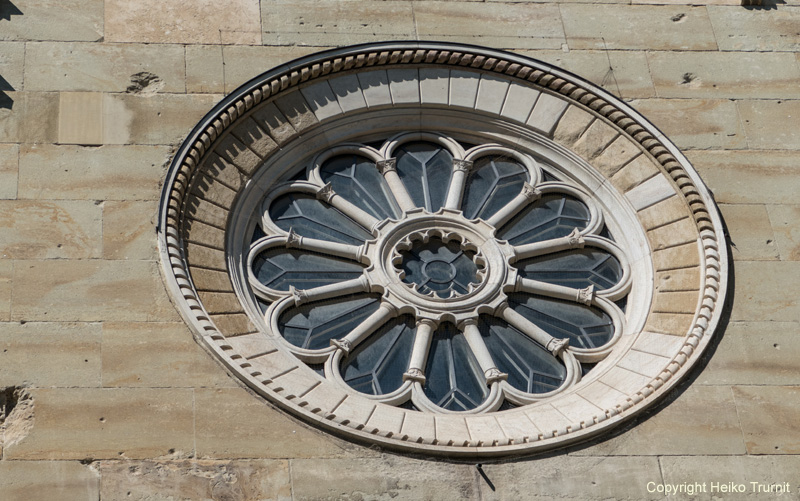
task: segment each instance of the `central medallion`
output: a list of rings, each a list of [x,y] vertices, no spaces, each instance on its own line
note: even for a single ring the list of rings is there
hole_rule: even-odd
[[[475,259],[477,253],[474,246],[465,240],[459,242],[455,240],[446,241],[439,237],[429,237],[425,233],[412,235],[398,246],[398,252],[402,259],[396,267],[402,280],[420,294],[430,296],[436,295],[440,298],[452,298],[471,293],[480,282],[483,274],[482,267]]]

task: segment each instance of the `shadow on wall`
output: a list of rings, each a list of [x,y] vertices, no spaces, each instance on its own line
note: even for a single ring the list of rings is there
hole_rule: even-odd
[[[18,9],[10,0],[0,0],[0,20],[11,20],[11,16],[23,15],[23,12]]]
[[[8,97],[7,91],[13,91],[15,90],[0,74],[0,109],[12,109],[13,101],[9,95]]]

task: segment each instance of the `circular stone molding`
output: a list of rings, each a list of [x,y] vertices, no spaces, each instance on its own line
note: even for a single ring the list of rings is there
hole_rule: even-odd
[[[160,254],[167,287],[182,316],[205,345],[247,386],[283,409],[323,429],[363,442],[400,450],[447,456],[497,456],[537,452],[593,437],[642,411],[675,386],[699,359],[719,321],[727,283],[727,265],[721,221],[707,189],[680,150],[634,110],[592,83],[542,62],[493,49],[437,42],[388,42],[335,49],[298,59],[260,75],[230,94],[197,125],[175,155],[162,192],[158,228]],[[410,162],[422,169],[412,176]]]

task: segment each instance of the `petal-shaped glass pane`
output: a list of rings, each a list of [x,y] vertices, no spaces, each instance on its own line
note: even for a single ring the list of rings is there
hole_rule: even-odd
[[[483,157],[476,161],[467,179],[462,206],[463,213],[468,219],[481,218],[485,220],[492,216],[521,192],[523,184],[529,180],[529,174],[526,168],[518,162],[508,157],[496,155]]]
[[[315,302],[291,308],[282,314],[279,320],[279,331],[289,343],[299,347],[313,350],[327,348],[330,344],[330,340],[344,337],[380,307],[380,297],[375,295],[359,294],[330,300]]]
[[[383,176],[378,171],[373,161],[353,154],[334,157],[324,162],[320,170],[320,174],[324,182],[330,182],[334,192],[373,216],[380,220],[399,217],[400,211]]]
[[[529,393],[544,393],[555,390],[562,385],[568,373],[562,362],[537,343],[502,320],[494,317],[481,317],[478,326],[484,341],[498,369],[508,375],[508,383],[519,390]]]
[[[364,269],[360,264],[335,257],[311,253],[296,249],[288,249],[276,248],[262,252],[254,259],[252,267],[254,275],[264,285],[275,290],[288,291],[290,284],[298,289],[309,289],[360,277]]]
[[[436,144],[424,142],[416,142],[402,145],[396,152],[397,166],[397,171],[415,205],[423,208],[430,212],[435,212],[444,206],[452,174],[453,164],[453,158],[449,151]]]
[[[409,316],[403,316],[391,320],[375,332],[364,342],[357,347],[342,363],[342,371],[343,377],[347,384],[356,390],[367,394],[378,395],[390,393],[400,387],[403,383],[403,373],[407,370],[413,344],[415,331],[415,323],[413,318]]]
[[[604,290],[612,287],[620,281],[623,275],[623,270],[618,260],[608,252],[600,249],[587,247],[583,249],[575,249],[541,256],[520,261],[514,265],[519,269],[521,277],[559,285],[580,289],[593,285],[598,290]]]
[[[558,194],[548,194],[526,207],[498,232],[498,238],[507,240],[514,245],[519,245],[567,236],[576,228],[580,230],[586,228],[590,220],[590,213],[588,207],[579,200],[571,196]]]
[[[610,316],[598,308],[571,302],[539,296],[519,293],[509,295],[509,304],[512,309],[554,337],[559,338],[569,338],[571,347],[587,349],[601,347],[613,337],[614,327]]]
[[[429,399],[442,408],[455,411],[469,410],[477,407],[488,397],[489,391],[482,372],[464,336],[456,330],[455,326],[444,322],[434,333],[426,368],[426,382],[424,390]]]
[[[306,237],[355,245],[359,245],[373,237],[369,232],[336,209],[310,196],[302,194],[289,194],[277,198],[272,202],[269,212],[271,220],[280,228],[288,232],[291,228],[298,234]]]

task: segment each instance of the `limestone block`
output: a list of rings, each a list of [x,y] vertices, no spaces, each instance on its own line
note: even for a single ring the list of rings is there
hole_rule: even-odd
[[[102,233],[103,251],[103,258],[111,259],[155,260],[157,255],[157,246],[154,232],[156,212],[156,205],[152,202],[128,201],[111,201],[103,203],[103,229]]]
[[[624,194],[628,200],[637,211],[645,209],[676,195],[677,190],[666,176],[660,175],[651,178],[628,191]]]
[[[195,183],[192,189],[192,197],[189,202],[194,206],[198,203],[195,198],[208,201],[227,210],[231,207],[235,198],[237,192],[218,181],[204,175],[197,175],[194,180]],[[232,169],[237,170],[234,166]]]
[[[648,331],[676,336],[685,337],[689,332],[692,322],[694,316],[694,312],[688,313],[660,313],[652,312],[649,316],[644,329]]]
[[[667,271],[656,271],[655,286],[657,292],[679,292],[694,291],[699,290],[700,280],[699,268],[686,268]]]
[[[205,292],[200,294],[200,298],[207,312],[211,314],[218,313],[237,313],[243,310],[235,293],[225,293]],[[207,249],[199,246],[194,246],[199,249]],[[224,260],[224,253],[220,253]],[[210,252],[219,252],[209,249]],[[189,258],[193,260],[195,258]]]
[[[132,78],[141,73],[153,74],[159,81],[151,81],[147,93],[159,90],[165,92],[185,92],[185,62],[183,48],[176,45],[67,43],[43,42],[28,44],[26,49],[25,86],[28,91],[86,91],[125,92],[130,87],[136,92]]]
[[[703,180],[714,193],[715,200],[719,203],[743,204],[754,203],[792,204],[797,202],[797,194],[800,189],[800,152],[763,150],[759,151],[704,151],[694,150],[686,153],[689,159],[700,174]]]
[[[19,146],[15,144],[0,145],[0,200],[9,199],[15,199],[17,195],[18,174]]]
[[[186,326],[182,323],[140,322],[104,322],[102,328],[102,381],[104,387],[233,387],[237,384],[227,374],[221,365],[217,363],[199,346]]]
[[[624,394],[629,396],[634,393],[640,390],[653,379],[644,375],[619,367],[615,367],[601,377],[599,381]]]
[[[800,316],[800,303],[792,290],[796,277],[800,276],[800,262],[794,261],[777,262],[773,261],[741,261],[736,264],[736,287],[737,293],[734,298],[734,304],[731,316],[733,321],[796,321]]]
[[[6,321],[10,320],[11,302],[13,268],[14,263],[9,260],[0,260],[0,321]]]
[[[727,51],[783,51],[796,52],[800,47],[800,41],[797,37],[797,27],[800,22],[800,12],[794,7],[773,10],[768,17],[759,15],[760,11],[733,7],[709,6],[708,11],[713,28],[718,40],[720,50]]]
[[[659,97],[668,98],[695,98],[702,97],[763,99],[768,98],[800,98],[800,90],[796,84],[800,77],[800,69],[795,63],[795,55],[790,53],[776,53],[762,52],[743,54],[736,52],[650,52],[647,56],[654,85]],[[800,23],[800,16],[796,16],[796,23]],[[758,75],[754,79],[754,71]]]
[[[29,499],[33,500],[58,499],[99,499],[99,491],[100,475],[93,469],[76,461],[3,461],[0,465],[0,488],[7,499]]]
[[[207,176],[222,184],[226,187],[235,192],[242,188],[248,177],[240,171],[233,165],[215,153],[209,154],[199,170]],[[208,186],[202,182],[198,191],[202,191]]]
[[[798,329],[798,322],[732,322],[728,326],[707,366],[698,377],[698,384],[721,385],[800,385],[800,371],[796,371],[796,355],[800,346],[800,340],[797,335]]]
[[[41,201],[5,200],[0,202],[0,259],[96,258],[101,256],[102,208],[90,201]]]
[[[797,454],[800,450],[800,423],[797,419],[797,409],[800,404],[800,388],[793,386],[733,386],[733,393],[748,454]]]
[[[226,67],[223,72],[223,51],[225,47],[213,45],[187,45],[185,54],[186,62],[186,93],[225,93],[225,81],[226,73],[230,73],[231,67]]]
[[[227,272],[194,267],[192,267],[190,271],[194,285],[200,291],[223,292],[227,293],[232,291],[232,287]]]
[[[667,270],[699,266],[700,254],[696,242],[668,248],[653,252],[653,259],[655,270]]]
[[[591,423],[593,417],[604,415],[604,410],[592,404],[578,394],[571,394],[555,401],[552,405],[556,410],[568,418],[571,423]]]
[[[237,45],[228,45],[221,47],[224,60],[224,77],[225,93],[230,93],[242,84],[268,70],[303,56],[323,50],[330,47],[315,46],[311,47],[299,45],[295,46],[261,46],[259,41],[257,46]]]
[[[697,226],[693,218],[688,217],[648,231],[647,236],[652,250],[660,250],[675,245],[695,242],[699,237],[697,230]]]
[[[343,112],[349,112],[367,107],[360,85],[358,78],[354,75],[347,75],[331,79],[329,83]]]
[[[689,209],[685,199],[680,195],[676,194],[657,203],[641,210],[637,212],[637,216],[644,228],[649,229],[656,228],[688,217]]]
[[[433,415],[420,412],[406,412],[405,417],[402,423],[399,435],[402,439],[412,442],[416,442],[424,437],[431,437],[435,436],[435,419]]]
[[[641,6],[578,4],[565,4],[560,6],[564,29],[570,48],[579,49],[603,49],[692,50],[717,50],[717,45],[705,7],[671,6]]]
[[[261,163],[261,158],[240,141],[233,134],[228,134],[221,139],[217,144],[215,151],[228,162],[233,164],[246,174],[251,175]]]
[[[86,41],[97,41],[103,38],[103,26],[104,4],[103,0],[16,0],[3,8],[7,11],[0,40],[33,40]]]
[[[75,386],[88,387],[101,386],[101,341],[100,324],[96,323],[12,322],[0,324],[0,386],[34,386],[38,387],[57,386]]]
[[[797,118],[800,114],[800,100],[793,101],[773,100],[753,100],[751,101],[738,101],[737,103],[744,126],[744,130],[746,134],[748,147],[752,149],[763,149],[796,150],[800,149],[800,130],[796,127],[789,127],[785,125],[796,123]]]
[[[592,161],[591,165],[599,170],[606,177],[610,177],[624,167],[634,168],[636,173],[640,171],[640,164],[644,163],[646,168],[647,158],[642,159],[641,149],[624,135],[620,135],[610,144]],[[627,186],[628,183],[614,184],[624,192],[633,186]],[[633,166],[629,164],[636,162]]]
[[[475,108],[478,90],[480,78],[480,74],[472,71],[456,70],[450,70],[450,83],[449,102],[450,106],[455,106],[469,108]]]
[[[785,261],[800,261],[800,227],[797,222],[800,221],[800,206],[796,205],[792,206],[786,205],[769,205],[767,209],[781,259]]]
[[[510,119],[525,123],[529,117],[534,106],[541,93],[531,88],[512,81],[508,90],[505,102],[500,114]]]
[[[281,99],[275,102],[276,106],[289,121],[297,132],[301,132],[307,128],[316,124],[318,121],[311,110],[300,92],[295,91],[281,97]]]
[[[659,175],[661,171],[655,161],[645,154],[641,154],[633,160],[625,165],[612,176],[611,182],[617,189],[624,193],[632,189],[653,177]]]
[[[311,110],[316,116],[317,120],[322,121],[328,118],[342,114],[343,112],[333,91],[330,85],[325,79],[320,82],[301,88],[300,91],[308,104]]]
[[[747,144],[737,111],[735,102],[727,99],[644,99],[631,101],[631,105],[662,131],[681,149],[699,148],[704,149],[743,149]]]
[[[13,91],[23,91],[23,75],[25,44],[22,42],[3,42],[3,51],[0,55],[0,92]]]
[[[387,76],[393,104],[401,104],[420,103],[419,86],[419,77],[417,69],[402,68],[400,69],[391,69],[387,70]]]
[[[229,345],[234,352],[245,358],[252,358],[267,353],[275,352],[276,348],[273,347],[273,343],[267,339],[267,335],[262,332],[258,332],[249,334],[226,338],[225,344]],[[230,295],[235,297],[235,294],[231,293]]]
[[[421,102],[424,104],[448,104],[449,100],[449,78],[450,70],[443,68],[419,68],[420,84],[420,90]]]
[[[298,422],[285,413],[269,406],[261,399],[240,388],[225,389],[195,389],[196,419],[196,437],[197,457],[230,458],[285,458],[289,450],[292,458],[325,457],[334,457],[342,455],[347,445],[328,434],[318,431]]]
[[[96,467],[102,476],[100,498],[112,499],[122,496],[133,501],[145,501],[155,499],[175,500],[180,499],[233,499],[291,501],[291,486],[288,460],[199,461],[176,460],[158,461],[148,460],[143,461],[100,461]]]
[[[368,420],[364,428],[368,433],[377,433],[382,436],[392,436],[401,433],[402,428],[406,413],[403,409],[390,406],[376,406],[374,411]]]
[[[514,39],[552,39],[563,42],[564,36],[558,6],[554,4],[505,4],[500,8],[490,3],[479,3],[422,1],[414,4],[414,13],[419,36],[423,38],[439,37],[443,35],[456,36],[466,34],[478,37],[501,37],[507,39],[505,46],[516,44]]]
[[[63,144],[98,145],[103,144],[103,94],[95,92],[61,92],[59,98],[58,143]]]
[[[556,141],[571,144],[588,126],[593,117],[577,107],[568,107],[567,101],[548,93],[540,94],[528,119],[527,124],[547,135],[556,137]],[[554,130],[558,124],[558,129]]]
[[[221,250],[225,249],[225,233],[222,229],[215,227],[194,219],[187,219],[184,226],[185,230],[184,238],[191,242]]]
[[[227,223],[228,211],[206,200],[200,199],[192,195],[189,199],[190,206],[187,207],[187,213],[191,218],[212,226],[219,228],[225,228]]]
[[[605,410],[610,409],[614,409],[626,401],[627,395],[602,382],[598,381],[586,388],[585,390],[577,392],[580,396],[599,408]]]
[[[230,133],[257,155],[262,158],[267,156],[278,149],[278,144],[253,120],[247,119],[241,121]]]
[[[231,314],[226,313],[226,314],[209,315],[211,320],[224,335],[233,336],[242,334],[256,332],[255,328],[246,315],[241,313]]]
[[[526,50],[538,50],[543,49],[556,50],[564,47],[566,41],[562,33],[555,37],[520,36],[486,35],[474,34],[468,31],[460,34],[450,35],[436,35],[432,34],[420,37],[429,40],[496,47],[501,47],[509,49]],[[552,31],[551,27],[547,27],[547,31]],[[444,3],[442,2],[430,2],[433,3]],[[416,8],[414,12],[419,12]]]
[[[281,145],[296,136],[295,130],[284,115],[278,109],[273,103],[269,102],[260,106],[252,113],[251,118],[274,139],[277,143]],[[235,187],[240,185],[231,185]]]
[[[772,229],[767,211],[767,206],[750,204],[746,205],[734,205],[720,204],[719,208],[725,221],[726,226],[730,238],[732,255],[735,260],[779,260],[779,252],[774,233]]]
[[[186,251],[187,261],[191,262],[194,266],[221,271],[226,271],[226,266],[225,253],[221,250],[189,242],[186,245]]]
[[[87,148],[76,146],[25,145],[20,148],[18,198],[48,199],[133,200],[157,200],[160,193],[160,186],[163,176],[162,164],[169,159],[169,148],[157,146],[106,146],[99,148]]]
[[[681,394],[671,393],[664,404],[645,419],[638,419],[635,427],[630,427],[620,434],[593,446],[572,453],[581,456],[645,456],[737,454],[743,454],[745,450],[732,394],[729,387],[715,387],[694,385],[689,387]],[[644,486],[645,482],[640,479],[640,485]]]
[[[552,435],[553,431],[563,430],[568,426],[572,424],[566,417],[549,404],[535,407],[535,408],[523,411],[527,417],[541,433],[542,435],[547,436]]]
[[[15,286],[12,305],[13,319],[31,321],[100,321],[104,320],[127,321],[142,321],[177,320],[177,314],[167,297],[155,262],[140,261],[62,260],[42,261],[15,261],[14,266],[14,280]]]
[[[649,377],[654,378],[660,374],[670,361],[670,358],[663,356],[635,350],[631,350],[619,361],[619,366],[629,370]]]
[[[518,419],[522,413],[498,413],[495,417],[499,426],[502,430],[505,436],[509,437],[514,440],[514,443],[523,443],[526,438],[530,440],[536,440],[541,432],[532,421]]]
[[[271,377],[270,388],[288,400],[292,400],[301,406],[305,407],[309,405],[309,401],[304,397],[321,384],[320,378],[314,374],[307,371],[296,370],[277,375]],[[321,415],[325,416],[323,408]]]
[[[471,419],[466,422],[469,434],[474,445],[482,445],[489,446],[496,442],[503,443],[507,443],[510,437],[506,436],[506,440],[498,440],[498,429],[499,425],[496,416],[479,416],[475,419]],[[438,418],[437,423],[438,426]]]
[[[58,388],[30,390],[33,400],[33,425],[28,435],[15,444],[8,444],[4,451],[5,458],[18,460],[27,459],[99,459],[142,458],[166,455],[172,452],[182,455],[191,455],[193,450],[193,420],[192,389],[108,388]]]
[[[685,339],[679,338],[674,336],[656,333],[647,331],[643,331],[639,336],[634,344],[633,349],[642,352],[665,357],[674,357],[685,343]]]
[[[344,424],[351,423],[356,426],[366,424],[368,420],[375,410],[376,404],[368,399],[356,397],[349,395],[338,403],[332,411],[335,416],[335,420]],[[317,392],[328,391],[320,386]]]
[[[58,129],[59,100],[57,94],[48,92],[15,92],[9,91],[0,96],[0,143],[57,143]]]
[[[597,156],[619,136],[619,131],[613,128],[600,119],[595,119],[586,130],[575,142],[572,146],[573,151],[588,161],[592,161]]]
[[[466,423],[463,417],[450,415],[436,415],[434,421],[435,422],[436,438],[441,444],[452,445],[460,445],[469,444],[472,440]],[[474,440],[477,444],[477,439]]]
[[[112,42],[125,42],[203,44],[217,43],[222,44],[261,44],[259,16],[259,0],[236,0],[232,2],[221,3],[207,0],[188,3],[176,2],[109,0],[105,10],[105,40]]]
[[[695,314],[698,304],[698,296],[696,292],[665,292],[655,295],[654,302],[652,308],[652,312],[661,313]]]
[[[492,113],[499,114],[504,104],[509,87],[510,81],[507,79],[485,74],[481,77],[476,105],[476,109],[486,111]]]
[[[377,70],[375,71],[358,73],[358,78],[368,107],[389,106],[393,103],[388,82],[388,76],[385,70]]]

